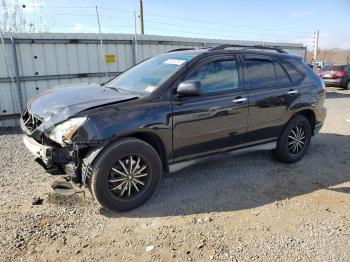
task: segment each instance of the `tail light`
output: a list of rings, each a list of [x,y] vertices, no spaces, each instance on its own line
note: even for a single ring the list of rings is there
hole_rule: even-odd
[[[338,77],[343,77],[345,75],[345,71],[343,70],[339,70],[335,72],[335,76]]]

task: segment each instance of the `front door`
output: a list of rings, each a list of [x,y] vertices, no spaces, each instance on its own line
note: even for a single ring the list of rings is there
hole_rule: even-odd
[[[174,158],[175,162],[224,151],[237,147],[244,142],[244,135],[247,129],[248,105],[248,98],[245,89],[243,88],[239,65],[234,55],[226,55],[207,59],[199,64],[183,77],[180,81],[190,80],[201,81],[202,95],[193,97],[177,97],[175,91],[172,99],[173,107],[173,138]]]

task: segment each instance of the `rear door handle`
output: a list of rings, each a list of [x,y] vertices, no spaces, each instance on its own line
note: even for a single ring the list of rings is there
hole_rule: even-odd
[[[231,102],[236,103],[242,103],[247,101],[247,98],[243,97],[238,97],[236,98]]]
[[[297,94],[300,92],[297,90],[289,90],[287,93],[288,95],[293,94]]]
[[[217,107],[215,106],[216,107],[212,107],[208,110],[212,112],[214,111],[214,112],[219,110],[220,108],[221,107]]]

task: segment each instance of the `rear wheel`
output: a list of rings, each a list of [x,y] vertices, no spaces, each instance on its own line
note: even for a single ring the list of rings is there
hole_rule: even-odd
[[[145,142],[141,140],[133,138],[126,138],[120,140],[104,149],[96,161],[93,166],[93,173],[90,182],[90,187],[92,194],[99,204],[105,208],[115,211],[126,211],[137,207],[147,201],[155,191],[162,175],[162,168],[161,161],[155,149]]]
[[[349,90],[350,90],[350,79],[346,84],[346,85],[344,89]]]
[[[273,151],[273,155],[280,161],[286,163],[291,163],[295,162],[299,160],[304,156],[308,149],[310,144],[312,132],[311,127],[309,120],[305,117],[301,115],[297,115],[291,119],[288,123],[286,127],[280,136],[277,143],[277,148]]]

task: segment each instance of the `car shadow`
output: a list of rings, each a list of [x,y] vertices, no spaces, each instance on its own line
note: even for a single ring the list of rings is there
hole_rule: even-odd
[[[342,90],[331,91],[327,91],[326,95],[326,99],[341,98],[350,98],[350,91],[342,89]]]
[[[328,190],[336,192],[338,192],[350,194],[350,187],[338,187],[336,188],[329,188]]]
[[[327,188],[350,181],[350,136],[322,133],[313,138],[309,151],[301,161],[290,165],[277,162],[268,151],[235,156],[230,155],[225,157],[215,158],[205,162],[200,162],[173,173],[164,176],[159,189],[150,201],[138,208],[128,212],[118,213],[101,209],[100,213],[104,216],[113,218],[124,217],[149,217],[178,216],[203,213],[233,211],[257,207],[312,192],[322,188]],[[331,190],[337,191],[342,189],[331,188]]]

